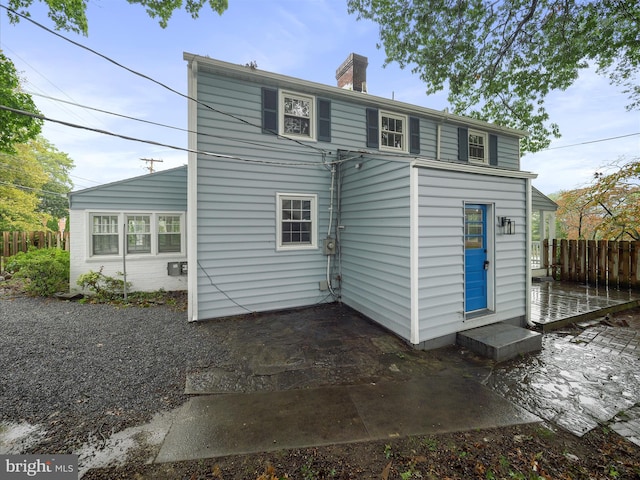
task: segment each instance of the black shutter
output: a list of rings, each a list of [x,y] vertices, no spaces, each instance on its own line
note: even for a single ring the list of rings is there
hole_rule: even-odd
[[[419,119],[415,117],[409,117],[410,136],[409,151],[413,154],[420,154],[420,126]]]
[[[318,115],[317,114],[318,122],[318,141],[331,142],[331,101],[326,99],[319,98],[317,101]]]
[[[278,110],[277,112],[278,93],[276,89],[262,87],[262,129],[263,133],[270,133],[268,132],[278,133]]]
[[[460,127],[458,130],[458,158],[460,161],[469,162],[468,149],[469,151],[468,144],[468,129]]]
[[[370,148],[378,148],[379,146],[378,114],[378,109],[366,108],[366,146]]]
[[[497,135],[490,134],[489,137],[489,164],[493,166],[498,166],[498,139]]]

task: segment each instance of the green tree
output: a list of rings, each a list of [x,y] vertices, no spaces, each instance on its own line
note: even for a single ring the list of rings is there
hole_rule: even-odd
[[[74,187],[69,175],[74,166],[73,160],[65,153],[60,151],[42,136],[40,136],[30,142],[30,145],[33,150],[38,162],[47,176],[48,180],[42,187],[40,192],[38,193],[39,199],[38,211],[45,213],[53,217],[55,225],[50,225],[50,228],[57,229],[57,219],[68,216],[68,200],[67,195]]]
[[[26,142],[39,134],[42,126],[42,121],[25,115],[21,115],[5,109],[0,109],[0,152],[10,153],[15,152],[13,145]],[[0,51],[0,106],[40,114],[30,95],[21,91],[19,77],[13,62]]]
[[[42,137],[38,137],[26,143],[14,145],[14,153],[0,153],[0,213],[0,231],[25,230],[42,230],[51,221],[49,228],[57,229],[57,219],[68,215],[68,201],[66,195],[73,186],[68,174],[73,167],[73,162],[66,154],[59,151]]]
[[[126,0],[131,4],[137,4],[143,6],[150,17],[158,20],[161,27],[165,28],[174,11],[182,8],[184,3],[184,8],[194,19],[198,17],[200,11],[207,2],[212,10],[221,14],[228,8],[228,0],[166,0],[162,1],[154,0]],[[49,16],[58,30],[72,31],[88,35],[88,20],[86,16],[86,9],[88,0],[37,0],[46,4],[49,9]],[[7,3],[9,8],[8,13],[10,20],[15,23],[19,21],[20,17],[15,12],[28,16],[28,10],[35,0],[9,0]]]
[[[409,66],[425,83],[429,94],[448,88],[448,97],[454,112],[516,128],[529,130],[531,136],[523,142],[523,150],[534,152],[547,147],[553,137],[559,137],[558,125],[552,123],[544,106],[547,95],[553,90],[565,90],[576,80],[581,70],[593,66],[629,95],[628,109],[640,109],[640,85],[638,74],[640,63],[640,43],[639,39],[640,3],[626,0],[505,0],[500,2],[489,0],[445,0],[423,1],[401,0],[348,0],[348,12],[379,23],[381,44],[385,51],[387,64],[395,61],[403,68]]]
[[[640,240],[640,161],[635,160],[621,160],[611,165],[604,166],[601,170],[611,173],[596,172],[593,182],[589,185],[578,189],[561,192],[556,202],[559,206],[557,214],[558,223],[562,226],[557,232],[565,234],[567,238],[574,239]]]

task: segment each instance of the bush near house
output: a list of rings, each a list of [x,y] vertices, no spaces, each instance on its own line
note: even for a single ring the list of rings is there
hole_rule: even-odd
[[[69,280],[69,272],[70,256],[68,251],[56,248],[48,248],[38,249],[31,246],[27,252],[20,252],[9,259],[6,266],[7,271],[13,273],[13,277],[24,281],[24,289],[28,294],[38,296],[51,296],[58,292],[68,292]]]

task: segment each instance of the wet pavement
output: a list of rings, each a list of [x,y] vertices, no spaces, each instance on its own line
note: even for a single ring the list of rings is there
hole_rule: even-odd
[[[311,309],[263,315],[253,318],[220,321],[226,336],[220,340],[229,353],[224,363],[188,373],[185,393],[195,395],[178,414],[155,461],[159,462],[320,445],[481,428],[544,420],[580,436],[600,424],[606,424],[636,444],[640,436],[640,336],[638,330],[598,325],[581,330],[551,332],[544,334],[542,351],[499,364],[456,346],[425,352],[419,351],[346,307],[324,306]]]
[[[614,312],[627,307],[631,304],[640,306],[640,292],[626,289],[619,290],[602,286],[595,286],[573,283],[546,281],[540,283],[534,282],[531,287],[531,320],[535,323],[541,325],[545,330],[585,319],[604,315],[609,312]]]
[[[640,333],[634,329],[598,325],[590,327],[580,333],[552,332],[544,335],[543,348],[540,353],[502,364],[498,364],[485,383],[502,396],[542,418],[579,436],[583,435],[600,424],[612,423],[617,431],[617,423],[625,424],[634,433],[626,436],[633,441],[640,437],[638,418],[638,407],[640,400]]]

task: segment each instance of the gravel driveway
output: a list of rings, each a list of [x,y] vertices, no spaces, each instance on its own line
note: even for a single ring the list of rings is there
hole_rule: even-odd
[[[38,426],[43,435],[34,443],[25,447],[22,453],[70,453],[92,439],[108,438],[112,433],[149,421],[154,413],[171,409],[185,402],[185,373],[191,369],[203,367],[225,359],[225,352],[217,346],[211,330],[199,324],[186,322],[186,313],[167,306],[144,308],[81,304],[64,301],[0,295],[0,423],[13,424],[24,422]]]

